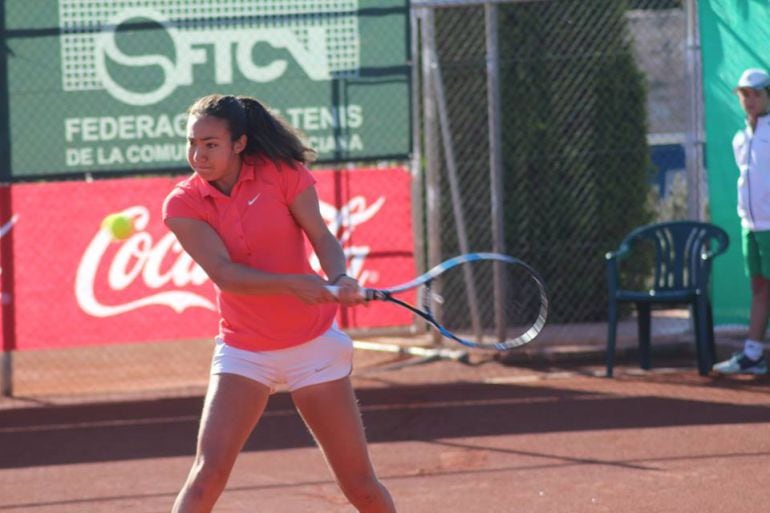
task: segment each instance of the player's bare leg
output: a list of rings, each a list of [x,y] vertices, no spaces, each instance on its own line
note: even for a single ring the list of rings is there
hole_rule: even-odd
[[[298,410],[319,444],[333,472],[342,491],[354,507],[361,513],[394,513],[396,510],[389,492],[377,479],[369,457],[364,431],[357,403],[349,378],[344,378],[339,380],[307,387],[294,391],[292,397]]]
[[[269,398],[269,387],[241,376],[230,374],[212,375],[202,414],[198,438],[197,452],[191,471],[175,502],[172,513],[209,513],[225,487],[234,463],[246,440],[262,414]]]
[[[764,341],[768,323],[768,310],[770,307],[770,280],[760,276],[756,276],[751,278],[752,299],[750,313],[750,322],[748,336],[749,340]]]
[[[770,280],[760,276],[752,276],[751,281],[752,293],[748,334],[743,350],[735,353],[727,360],[717,363],[713,366],[713,370],[721,374],[767,374],[767,361],[765,357],[763,344],[768,323],[770,304]]]

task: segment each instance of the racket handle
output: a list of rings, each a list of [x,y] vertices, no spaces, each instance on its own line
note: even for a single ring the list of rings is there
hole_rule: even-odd
[[[370,300],[374,299],[374,291],[371,289],[359,288],[360,296],[366,299],[366,300]],[[330,293],[338,298],[341,287],[333,285],[328,285],[324,287],[330,292]]]

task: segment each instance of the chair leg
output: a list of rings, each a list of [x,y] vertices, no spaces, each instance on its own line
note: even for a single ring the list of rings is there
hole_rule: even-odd
[[[649,303],[637,303],[638,321],[638,336],[640,367],[646,370],[651,368],[650,343],[651,307]]]
[[[708,340],[709,356],[711,363],[711,367],[717,361],[716,348],[715,335],[714,330],[712,303],[709,300],[706,307],[707,311]]]
[[[695,307],[696,312],[695,314],[696,350],[699,374],[707,376],[714,362],[715,358],[713,348],[713,336],[711,335],[713,328],[709,323],[711,316],[708,310],[709,305],[708,298],[702,297],[697,297]]]
[[[699,374],[702,374],[701,370],[703,357],[702,346],[702,340],[700,316],[700,310],[696,299],[690,307],[691,317],[692,321],[691,322],[695,340],[696,360],[698,368]]]
[[[606,355],[606,377],[612,377],[613,375],[614,357],[617,331],[617,311],[618,305],[614,300],[610,299],[608,309],[608,331]]]

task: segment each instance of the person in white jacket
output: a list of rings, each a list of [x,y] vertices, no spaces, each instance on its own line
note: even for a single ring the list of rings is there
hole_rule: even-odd
[[[734,156],[740,173],[738,180],[738,214],[741,220],[742,232],[742,247],[745,260],[745,267],[751,283],[751,303],[748,335],[742,351],[735,353],[729,359],[714,365],[713,371],[724,374],[766,374],[768,370],[763,346],[770,310],[770,112],[770,74],[763,69],[749,68],[742,73],[735,90],[746,117],[746,127],[736,133],[733,139]]]

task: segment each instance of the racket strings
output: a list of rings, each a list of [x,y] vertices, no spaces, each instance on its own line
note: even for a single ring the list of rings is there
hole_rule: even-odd
[[[425,287],[423,301],[437,321],[464,343],[480,347],[502,349],[527,343],[543,328],[547,311],[547,302],[542,283],[534,273],[524,265],[495,261],[484,260],[467,262],[452,268],[434,279],[429,287]]]

